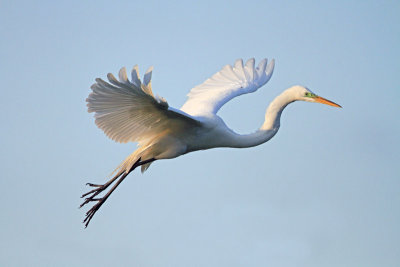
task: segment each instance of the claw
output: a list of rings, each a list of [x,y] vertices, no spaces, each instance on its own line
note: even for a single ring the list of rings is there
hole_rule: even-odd
[[[94,189],[82,195],[81,198],[83,198],[88,195],[92,193],[94,193],[98,191],[99,193],[105,189],[106,188],[97,188],[99,189]],[[93,196],[95,196],[94,194]]]
[[[109,187],[109,185],[113,183],[116,179],[120,177],[120,175],[116,175],[113,179],[102,185],[87,183],[86,185],[93,187],[97,187],[96,188],[82,195],[81,198],[86,198],[80,206],[80,208],[91,202],[93,202],[97,201],[97,202],[90,210],[86,212],[86,217],[83,221],[84,224],[85,222],[85,228],[86,228],[96,212],[98,210],[108,197],[109,195],[112,191],[105,195],[104,197],[100,198],[94,198],[102,192]]]
[[[103,185],[88,183],[85,184],[92,187],[102,187]]]

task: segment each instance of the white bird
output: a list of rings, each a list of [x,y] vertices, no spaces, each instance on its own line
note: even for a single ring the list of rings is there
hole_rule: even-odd
[[[295,101],[317,102],[337,107],[341,106],[315,94],[305,87],[297,85],[286,90],[274,99],[267,109],[264,123],[255,133],[244,135],[238,134],[231,130],[217,114],[218,110],[227,102],[237,96],[254,92],[269,81],[274,69],[274,59],[267,65],[267,59],[262,60],[256,68],[254,58],[247,60],[245,66],[240,58],[233,66],[227,65],[203,83],[193,88],[188,95],[188,99],[180,109],[171,108],[165,99],[154,95],[151,86],[152,67],[147,70],[141,82],[137,66],[131,71],[131,81],[128,78],[124,67],[119,72],[119,81],[110,72],[107,76],[109,83],[97,77],[96,83],[91,86],[92,91],[87,99],[88,112],[95,112],[95,124],[111,139],[119,143],[138,142],[138,148],[120,164],[114,172],[115,176],[103,185],[87,183],[94,189],[81,196],[86,199],[80,207],[90,202],[97,202],[87,213],[83,222],[87,227],[96,212],[120,183],[124,180],[127,175],[140,165],[142,173],[149,168],[150,164],[156,160],[174,158],[190,152],[219,147],[243,148],[256,146],[268,141],[276,134],[280,126],[280,119],[282,112],[287,105]],[[101,198],[95,197],[116,181],[115,185]]]

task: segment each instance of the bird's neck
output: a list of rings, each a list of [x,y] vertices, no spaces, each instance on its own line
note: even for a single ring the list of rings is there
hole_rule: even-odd
[[[240,148],[256,146],[266,142],[272,138],[278,131],[280,126],[280,119],[282,112],[287,105],[295,101],[292,95],[288,91],[284,91],[283,93],[278,96],[272,101],[267,109],[265,116],[265,120],[262,126],[255,133],[243,135],[238,134],[234,133],[232,147],[236,147]]]
[[[264,130],[279,129],[280,125],[280,118],[283,111],[286,107],[289,104],[295,101],[296,100],[293,96],[289,90],[287,90],[283,92],[272,101],[268,107],[265,116],[265,120],[260,130]]]

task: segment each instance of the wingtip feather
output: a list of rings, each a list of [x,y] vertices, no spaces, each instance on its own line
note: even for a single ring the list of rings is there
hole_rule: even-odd
[[[266,70],[266,74],[269,76],[271,76],[273,72],[275,64],[275,60],[273,59],[272,59],[267,66]]]
[[[253,58],[249,58],[245,65],[245,72],[247,80],[248,80],[252,81],[255,77],[255,59]]]
[[[135,86],[140,87],[141,82],[140,80],[138,65],[135,65],[132,70],[131,74],[132,80],[132,82]]]
[[[234,68],[241,69],[239,68],[243,68],[243,60],[244,59],[240,58],[236,60],[234,64]]]
[[[147,70],[145,74],[143,79],[143,83],[147,86],[149,86],[151,84],[151,80],[153,68],[153,66],[150,66]]]
[[[119,76],[118,74],[120,82],[124,83],[128,83],[128,79],[126,69],[125,67],[122,67],[119,72]]]

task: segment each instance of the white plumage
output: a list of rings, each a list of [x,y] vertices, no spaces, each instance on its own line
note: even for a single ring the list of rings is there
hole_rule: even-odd
[[[154,97],[151,87],[151,74],[153,70],[149,69],[144,76],[144,83],[140,81],[137,66],[132,71],[132,82],[128,80],[125,68],[122,68],[119,73],[119,82],[110,72],[107,76],[110,82],[108,83],[99,78],[96,79],[96,83],[90,88],[94,91],[87,97],[88,106],[88,112],[95,112],[95,124],[106,133],[108,137],[115,141],[123,143],[130,142],[144,142],[160,132],[167,128],[172,128],[179,129],[187,124],[192,125],[198,123],[194,119],[176,112],[169,108],[167,102],[162,98]]]
[[[268,82],[272,75],[274,68],[274,59],[267,65],[267,59],[262,60],[255,68],[255,59],[249,59],[244,66],[243,62],[240,58],[233,66],[227,65],[203,83],[193,88],[188,95],[188,99],[180,110],[170,107],[164,98],[155,96],[152,91],[151,84],[152,68],[149,68],[145,74],[142,82],[139,77],[139,72],[137,66],[132,69],[131,80],[128,79],[125,68],[120,69],[118,81],[111,73],[107,75],[109,82],[98,78],[91,88],[92,92],[87,99],[88,112],[94,112],[96,125],[111,139],[121,143],[132,142],[138,142],[139,148],[124,160],[115,171],[115,176],[103,185],[88,184],[95,188],[81,197],[86,197],[81,207],[90,202],[97,202],[86,214],[84,222],[86,227],[96,212],[114,190],[124,179],[127,175],[140,165],[143,173],[155,160],[174,158],[192,151],[208,149],[218,147],[235,147],[239,148],[255,146],[265,142],[272,138],[277,132],[280,126],[280,117],[283,110],[288,104],[297,100],[322,103],[338,107],[340,106],[313,93],[308,89],[302,86],[293,86],[274,99],[268,107],[263,125],[253,134],[241,135],[232,131],[217,114],[218,110],[226,103],[233,98],[240,95],[253,92]],[[116,181],[117,181],[103,198],[94,198]]]
[[[203,83],[193,88],[188,95],[188,99],[182,107],[181,110],[194,116],[206,116],[212,114],[216,114],[223,105],[233,98],[240,95],[254,92],[259,88],[268,82],[272,75],[274,67],[274,59],[267,66],[267,59],[262,60],[255,69],[255,61],[252,57],[244,66],[242,59],[237,60],[233,67],[229,65],[224,66],[221,70],[208,79]]]

